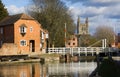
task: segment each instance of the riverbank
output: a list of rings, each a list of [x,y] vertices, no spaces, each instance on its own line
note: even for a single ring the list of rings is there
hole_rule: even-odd
[[[120,77],[120,61],[114,60],[111,58],[105,58],[102,62],[98,63],[100,64],[99,67],[98,67],[93,71],[89,77]],[[94,76],[97,75],[99,76]]]
[[[41,54],[41,55],[39,54],[37,55],[28,56],[24,58],[23,57],[20,57],[18,58],[18,55],[17,58],[15,56],[14,57],[13,56],[11,58],[10,57],[4,57],[3,59],[5,60],[0,60],[0,65],[3,65],[3,64],[15,64],[15,63],[33,63],[33,62],[41,62],[41,61],[44,61],[44,62],[49,62],[49,61],[51,62],[51,61],[59,61],[59,55],[58,54]],[[13,58],[12,58],[13,57]]]
[[[13,64],[24,63],[31,63],[40,62],[40,59],[33,59],[25,60],[21,59],[17,61],[13,61],[9,60],[9,61],[0,62],[0,66],[1,65]]]
[[[54,54],[40,54],[29,56],[26,58],[26,56],[24,60],[24,58],[13,59],[13,58],[9,60],[10,59],[4,60],[6,61],[1,61],[0,64],[7,64],[12,63],[10,64],[15,63],[21,63],[34,62],[40,62],[42,57],[43,60],[44,58],[45,63],[48,62],[57,62],[55,61],[60,62],[66,62],[65,57],[65,55],[63,55],[52,53]],[[79,56],[81,57],[77,56],[73,56],[69,55],[69,61],[67,61],[68,62],[77,62],[82,61],[80,62],[84,61],[82,62],[87,61],[94,61],[96,57],[94,56]],[[62,59],[61,57],[62,56]]]
[[[99,69],[98,70],[98,74],[102,77],[120,77],[120,64],[116,61],[115,61],[112,59],[105,59],[101,64]]]

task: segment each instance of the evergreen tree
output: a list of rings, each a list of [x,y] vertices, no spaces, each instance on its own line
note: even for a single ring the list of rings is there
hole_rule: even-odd
[[[1,0],[0,1],[0,22],[4,17],[8,16],[7,8],[6,10],[5,7],[2,2]]]

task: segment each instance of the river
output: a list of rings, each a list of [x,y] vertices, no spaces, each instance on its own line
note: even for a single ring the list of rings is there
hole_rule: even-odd
[[[96,62],[78,62],[64,63],[60,63],[56,62],[58,63],[48,63],[44,64],[36,63],[24,63],[14,64],[0,65],[0,77],[89,77],[89,76],[94,69],[95,69],[97,65],[96,66]]]

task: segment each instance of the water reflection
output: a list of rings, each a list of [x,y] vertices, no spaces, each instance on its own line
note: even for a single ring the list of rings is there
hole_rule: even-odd
[[[49,64],[48,67],[49,76],[52,77],[88,77],[92,71],[96,68],[96,63],[94,62],[81,62],[77,63],[70,63],[56,64]]]
[[[92,71],[96,68],[96,63],[94,62],[80,62],[76,63],[50,63],[42,65],[39,63],[28,63],[20,64],[4,65],[0,65],[0,77],[88,77]]]

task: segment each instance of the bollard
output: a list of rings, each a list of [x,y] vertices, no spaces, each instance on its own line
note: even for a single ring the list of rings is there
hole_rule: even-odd
[[[45,59],[44,58],[40,58],[40,64],[44,65],[43,64],[45,63]]]

